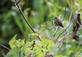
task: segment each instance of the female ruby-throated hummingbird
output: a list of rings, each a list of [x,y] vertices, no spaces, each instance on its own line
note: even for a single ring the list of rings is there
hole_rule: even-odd
[[[60,27],[64,27],[62,23],[58,17],[55,17],[54,20],[55,25]]]

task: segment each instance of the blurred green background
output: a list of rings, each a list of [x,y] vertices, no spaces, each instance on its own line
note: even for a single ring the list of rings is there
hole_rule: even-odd
[[[67,39],[63,39],[66,41],[63,41],[62,47],[56,52],[55,53],[54,57],[82,57],[82,25],[81,25],[77,34],[79,35],[79,41],[76,41],[71,37],[73,24],[71,23],[74,21],[69,22],[69,17],[71,13],[74,14],[75,14],[75,12],[79,10],[79,11],[81,15],[80,18],[81,16],[81,21],[82,19],[82,0],[20,0],[19,4],[24,14],[27,18],[29,22],[34,29],[34,30],[43,35],[43,38],[52,39],[53,41],[53,38],[56,38],[52,35],[54,35],[56,30],[55,26],[56,27],[53,23],[53,19],[55,16],[59,16],[63,19],[60,19],[63,21],[63,25],[66,27],[63,28],[61,28],[57,31],[56,36],[57,37],[64,29],[65,31],[65,28],[70,24],[69,28],[58,38],[61,39],[64,37]],[[32,34],[32,31],[31,30],[24,20],[17,8],[15,7],[14,2],[11,2],[14,0],[10,1],[12,0],[1,0],[0,3],[0,45],[4,45],[8,47],[9,48],[10,48],[9,46],[9,42],[13,37],[13,36],[17,35],[17,37],[15,38],[20,39],[26,39],[26,41],[30,41],[32,39],[28,39],[30,38],[30,34]],[[6,55],[9,51],[5,49],[0,46],[0,57],[4,57],[4,55]],[[74,19],[72,15],[71,17],[71,20]],[[55,48],[56,51],[59,48]],[[59,45],[61,45],[60,43]]]

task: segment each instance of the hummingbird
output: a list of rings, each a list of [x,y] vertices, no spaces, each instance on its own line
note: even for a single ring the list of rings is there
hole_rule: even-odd
[[[79,25],[81,25],[80,13],[78,13],[77,16],[77,20],[76,20]]]
[[[55,17],[54,20],[55,25],[60,27],[64,27],[62,23],[58,17]]]
[[[73,33],[74,31],[78,31],[78,30],[81,24],[80,14],[79,12],[76,16],[75,21],[75,23],[73,27]]]

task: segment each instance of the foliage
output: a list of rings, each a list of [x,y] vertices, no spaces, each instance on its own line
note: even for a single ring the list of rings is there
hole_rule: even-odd
[[[0,12],[2,12],[0,16],[0,44],[4,44],[3,45],[7,43],[8,46],[8,43],[10,47],[10,51],[5,55],[3,51],[3,53],[0,53],[1,54],[5,57],[51,57],[49,56],[58,57],[81,57],[82,55],[82,38],[81,40],[82,36],[82,29],[81,31],[82,27],[82,23],[80,26],[77,31],[75,35],[79,35],[78,36],[78,41],[74,38],[73,37],[74,35],[72,35],[75,30],[73,32],[74,27],[76,23],[74,19],[75,19],[75,14],[76,16],[77,12],[79,12],[81,16],[80,17],[82,21],[82,10],[81,5],[82,7],[82,1],[80,0],[36,0],[38,1],[34,0],[20,0],[18,3],[18,4],[26,17],[32,28],[35,32],[32,31],[25,21],[17,7],[17,6],[14,5],[14,4],[14,0],[12,0],[13,2],[9,2],[11,1],[10,0],[6,1],[7,0],[3,0],[3,3],[0,3],[1,6],[0,5],[1,9]],[[55,17],[57,17],[61,20],[64,27],[64,28],[59,27],[55,26],[54,22],[53,24],[54,18]],[[7,5],[5,10],[1,10],[6,7],[3,6],[6,4],[8,4],[9,5]],[[11,5],[10,5],[11,3],[13,4]],[[3,7],[1,7],[2,5]]]

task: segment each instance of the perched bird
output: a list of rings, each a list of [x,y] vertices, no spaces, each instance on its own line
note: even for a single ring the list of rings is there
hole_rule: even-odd
[[[55,16],[54,21],[54,22],[56,26],[65,27],[61,24],[63,23],[56,17]]]
[[[81,24],[80,13],[78,13],[77,16],[77,22],[80,26]]]
[[[74,17],[75,20],[73,28],[72,38],[76,40],[79,40],[79,35],[78,37],[77,32],[79,29],[81,24],[80,13],[77,13],[75,17],[74,15],[75,19]]]
[[[81,24],[80,13],[79,13],[77,14],[76,14],[75,18],[75,22],[73,28],[73,33],[74,31],[78,31],[78,30]]]

